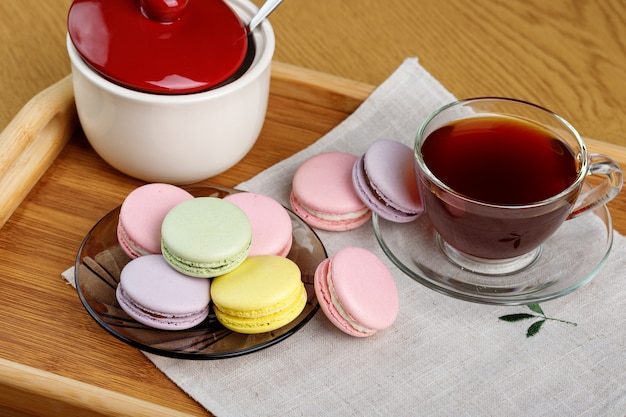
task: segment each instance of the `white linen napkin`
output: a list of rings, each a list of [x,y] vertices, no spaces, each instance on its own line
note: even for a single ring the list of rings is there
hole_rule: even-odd
[[[613,249],[605,266],[591,283],[569,295],[541,304],[543,314],[559,320],[546,319],[536,307],[498,307],[461,301],[429,290],[406,276],[385,257],[369,223],[353,232],[318,232],[329,254],[349,245],[365,247],[380,256],[392,272],[400,292],[401,312],[394,326],[369,338],[351,338],[334,328],[320,310],[302,330],[277,345],[245,356],[221,360],[191,361],[162,357],[146,353],[147,357],[182,389],[217,416],[426,416],[527,416],[623,416],[626,412],[626,286],[623,278],[626,253],[626,239],[616,232]],[[320,152],[337,150],[361,155],[374,140],[392,138],[411,146],[419,125],[425,117],[438,107],[456,99],[413,58],[405,61],[350,117],[308,148],[241,184],[238,188],[266,194],[287,205],[293,173],[305,159]],[[513,314],[533,315],[526,320],[507,322],[498,318]],[[543,319],[543,324],[533,336],[527,337],[527,328]],[[74,280],[71,269],[62,274],[69,281]]]

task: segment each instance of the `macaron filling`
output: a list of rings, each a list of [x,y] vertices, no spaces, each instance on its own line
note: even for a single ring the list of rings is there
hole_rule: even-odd
[[[295,195],[293,197],[297,204],[304,210],[309,214],[319,219],[327,221],[349,221],[359,219],[369,214],[370,211],[368,207],[364,207],[364,208],[358,211],[347,213],[329,213],[316,210],[303,204],[299,201]]]
[[[354,229],[366,223],[371,218],[371,211],[358,195],[352,182],[352,169],[357,159],[357,155],[341,152],[329,152],[316,155],[306,160],[294,173],[290,198],[290,204],[295,213],[312,227],[329,231],[345,231]]]
[[[208,305],[203,309],[199,311],[180,314],[161,312],[148,309],[147,308],[136,303],[128,294],[124,289],[121,283],[117,288],[119,295],[117,298],[122,305],[135,313],[138,320],[141,320],[141,316],[147,316],[143,323],[152,326],[154,325],[154,320],[165,322],[172,325],[179,325],[186,324],[191,322],[198,323],[205,319],[208,315],[209,309]]]
[[[248,244],[242,251],[230,257],[216,261],[209,262],[191,261],[178,256],[169,250],[166,245],[162,242],[161,249],[163,256],[172,267],[180,272],[190,276],[207,277],[212,277],[225,274],[232,271],[238,266],[247,258],[251,244],[250,240]]]
[[[364,178],[368,189],[374,191],[367,194],[373,197],[382,204],[400,212],[407,215],[412,216],[420,214],[423,209],[415,207],[412,208],[400,205],[396,203],[392,200],[385,196],[381,189],[374,184],[371,180],[364,163],[364,156],[358,163],[363,170],[364,174],[365,172]]]
[[[306,298],[306,292],[303,285],[295,288],[291,295],[275,304],[264,308],[249,310],[242,310],[232,309],[219,304],[215,304],[215,309],[228,317],[237,318],[244,318],[246,319],[263,317],[281,312],[289,308],[295,304],[297,304],[304,291],[305,296]]]
[[[248,256],[252,243],[252,231],[250,222],[247,216],[241,209],[231,202],[215,197],[198,197],[179,204],[166,215],[161,227],[161,253],[168,264],[181,273],[195,277],[210,278],[230,272],[242,263]]]
[[[120,245],[122,245],[126,252],[130,254],[134,257],[144,256],[152,253],[140,247],[133,242],[128,235],[123,227],[119,223],[117,229],[117,234]]]
[[[335,309],[340,316],[344,320],[354,329],[362,333],[368,334],[372,334],[377,332],[377,330],[368,328],[360,324],[356,321],[346,312],[337,296],[333,283],[332,278],[332,261],[329,261],[326,277],[328,291],[330,295],[332,304]]]
[[[352,180],[355,190],[362,202],[381,217],[387,220],[400,223],[406,223],[415,220],[424,210],[417,183],[414,165],[414,156],[411,148],[399,142],[392,140],[380,140],[373,143],[368,149],[364,155],[357,159],[352,169]]]
[[[181,330],[190,328],[200,323],[208,316],[210,299],[210,284],[209,280],[189,277],[171,268],[160,254],[151,254],[134,259],[124,266],[120,274],[120,280],[116,290],[116,298],[121,308],[133,319],[148,326],[165,330]]]
[[[213,302],[213,310],[218,321],[227,328],[236,332],[250,334],[255,334],[267,332],[283,327],[297,318],[305,308],[308,299],[306,290],[301,278],[301,272],[297,264],[290,259],[274,255],[250,256],[240,267],[229,273],[215,278],[211,284],[211,298]]]
[[[235,329],[240,332],[248,332],[252,330],[257,333],[274,330],[283,326],[291,322],[303,310],[307,300],[307,294],[304,285],[301,285],[294,293],[292,297],[286,300],[286,302],[266,309],[246,311],[239,311],[224,308],[216,304],[214,310],[217,318],[225,327]]]

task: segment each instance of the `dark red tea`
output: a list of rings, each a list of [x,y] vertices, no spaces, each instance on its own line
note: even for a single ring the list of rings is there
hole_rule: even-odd
[[[516,119],[498,116],[482,116],[473,118],[462,119],[441,127],[430,134],[423,143],[421,149],[424,161],[434,175],[453,190],[472,199],[488,203],[502,205],[522,205],[544,200],[563,191],[575,181],[577,174],[576,158],[571,149],[554,135],[538,126]]]
[[[438,128],[424,140],[421,150],[425,164],[438,179],[457,193],[480,203],[473,203],[456,197],[423,177],[422,182],[425,187],[424,199],[427,214],[436,230],[447,243],[463,252],[480,258],[497,259],[513,258],[531,251],[537,247],[560,226],[569,213],[578,193],[578,189],[551,203],[520,209],[516,206],[540,202],[560,193],[574,183],[577,175],[577,161],[570,147],[550,132],[532,124],[502,116],[480,116],[456,121]]]

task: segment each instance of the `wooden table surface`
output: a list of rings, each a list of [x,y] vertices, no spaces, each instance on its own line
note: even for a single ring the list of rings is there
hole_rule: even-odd
[[[475,0],[471,2],[456,0],[315,1],[287,0],[270,16],[277,38],[275,60],[356,81],[356,83],[337,83],[356,91],[355,98],[330,109],[288,102],[295,112],[305,113],[303,134],[294,141],[290,114],[283,110],[287,99],[273,96],[266,126],[258,148],[234,169],[209,182],[218,185],[232,186],[307,145],[342,120],[369,89],[385,80],[404,58],[414,56],[457,97],[491,95],[517,97],[541,104],[566,117],[583,135],[617,145],[626,145],[626,4],[621,0]],[[138,182],[117,173],[97,158],[78,133],[0,232],[0,387],[25,375],[38,377],[37,389],[43,391],[62,386],[68,397],[102,403],[100,409],[109,411],[87,413],[77,405],[76,415],[122,415],[121,408],[133,406],[133,399],[199,416],[207,413],[158,371],[141,353],[104,333],[85,312],[72,289],[62,283],[58,273],[72,264],[81,239],[98,218],[116,205]],[[0,129],[5,127],[32,96],[70,73],[65,46],[65,19],[71,0],[22,0],[0,2],[0,81],[2,89],[0,104]],[[28,415],[3,407],[29,401],[29,389],[14,388],[0,392],[0,415]],[[626,232],[623,196],[611,206],[617,230]],[[23,408],[33,413],[56,414],[47,403]],[[316,78],[314,73],[292,71],[292,67],[279,67],[289,75]],[[623,147],[602,148],[625,157]],[[85,201],[75,205],[75,192],[83,193]],[[118,403],[115,411],[103,403]],[[71,415],[71,403],[61,415]],[[50,380],[50,375],[68,379]],[[157,409],[144,415],[159,415]],[[276,83],[273,88],[289,87]],[[321,80],[333,84],[333,78]],[[63,225],[61,232],[54,225]]]
[[[622,0],[474,0],[470,2],[459,0],[342,0],[285,0],[270,17],[277,39],[275,58],[279,61],[375,85],[386,79],[405,57],[418,56],[422,65],[459,98],[483,95],[509,96],[536,102],[564,116],[586,136],[626,146],[626,3]],[[69,72],[64,42],[66,16],[71,0],[22,0],[0,2],[0,81],[2,85],[2,99],[0,103],[0,126],[5,126],[28,99]]]

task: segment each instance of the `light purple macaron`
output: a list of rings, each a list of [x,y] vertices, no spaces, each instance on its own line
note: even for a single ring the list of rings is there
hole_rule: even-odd
[[[352,174],[353,185],[359,197],[370,209],[381,217],[392,222],[405,223],[415,220],[424,210],[417,184],[413,151],[408,146],[393,140],[380,140],[373,143],[363,155],[354,164]]]
[[[187,276],[173,269],[160,254],[142,256],[132,260],[123,268],[118,286],[116,290],[116,297],[122,309],[133,319],[147,326],[165,330],[182,330],[190,328],[200,323],[208,316],[210,296],[210,280]]]

